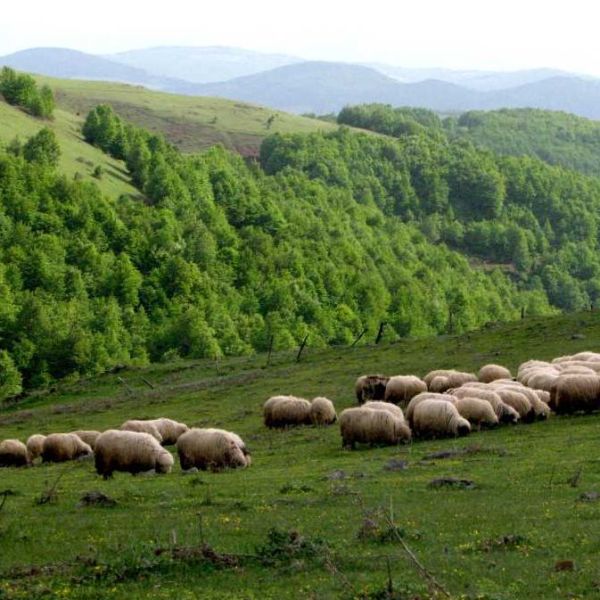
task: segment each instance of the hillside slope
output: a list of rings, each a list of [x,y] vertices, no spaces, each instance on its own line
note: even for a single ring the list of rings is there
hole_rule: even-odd
[[[5,143],[17,137],[23,141],[35,134],[43,127],[47,126],[54,130],[58,138],[62,152],[59,169],[71,178],[77,173],[85,180],[94,181],[104,193],[112,198],[116,198],[122,194],[127,194],[139,196],[139,192],[130,184],[130,178],[123,163],[108,156],[84,141],[81,132],[81,118],[70,112],[63,110],[56,110],[53,121],[42,121],[28,115],[17,108],[9,105],[0,100],[0,140]],[[96,166],[102,166],[103,174],[100,179],[92,178],[92,172]]]
[[[128,418],[174,417],[195,426],[222,427],[238,432],[250,447],[254,464],[246,471],[182,475],[177,463],[170,475],[153,477],[116,474],[113,480],[101,481],[89,461],[2,471],[2,488],[10,491],[2,511],[3,543],[12,551],[0,553],[0,588],[10,599],[68,593],[74,597],[181,598],[200,589],[204,598],[268,598],[331,597],[383,598],[390,585],[400,597],[429,597],[428,582],[408,557],[386,519],[391,518],[405,544],[452,597],[519,599],[557,597],[557,590],[568,590],[569,597],[595,597],[597,540],[591,525],[599,516],[593,492],[600,490],[600,470],[596,456],[599,416],[553,417],[548,421],[481,432],[459,440],[418,441],[406,447],[342,451],[338,426],[268,431],[261,423],[261,405],[272,394],[325,395],[333,399],[339,410],[355,404],[353,379],[366,372],[423,374],[434,367],[454,367],[471,371],[492,360],[514,369],[522,361],[597,348],[600,343],[600,314],[584,313],[551,319],[534,319],[459,336],[317,351],[309,347],[298,365],[292,353],[275,353],[268,369],[265,357],[173,363],[125,371],[59,387],[54,394],[29,398],[20,405],[0,409],[0,438],[27,438],[31,433],[115,427]],[[428,483],[443,476],[472,480],[474,489],[433,489]],[[95,489],[117,502],[113,508],[81,504],[82,495]],[[557,561],[573,561],[576,571],[554,569]],[[53,485],[50,503],[42,500]]]

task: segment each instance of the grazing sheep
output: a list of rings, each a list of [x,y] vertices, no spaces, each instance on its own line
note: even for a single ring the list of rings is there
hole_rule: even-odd
[[[276,396],[271,398],[264,404],[263,411],[265,425],[270,428],[283,427],[299,425],[307,425],[311,424],[311,420],[310,411],[311,405],[309,401],[305,399],[292,396]]]
[[[252,463],[250,452],[247,447],[245,443],[240,436],[232,432],[220,429],[212,428],[207,428],[206,431],[214,432],[218,432],[223,434],[230,438],[237,446],[242,452],[246,459],[247,465],[249,467]]]
[[[576,376],[570,375],[558,377],[551,388],[549,406],[553,410],[558,414],[568,414],[581,411],[588,412],[600,409],[600,378],[596,375],[591,376],[581,375]]]
[[[167,418],[159,418],[150,420],[146,422],[153,424],[157,429],[162,438],[162,445],[171,445],[176,444],[177,440],[181,435],[189,430],[189,427],[184,423]]]
[[[490,403],[482,399],[474,397],[464,397],[462,398],[457,398],[454,404],[461,416],[481,428],[482,426],[491,427],[495,426],[499,424],[499,419]]]
[[[526,396],[516,389],[509,386],[495,386],[491,384],[493,390],[499,395],[503,402],[516,410],[519,415],[522,422],[532,422],[535,418],[535,413],[531,404]]]
[[[26,466],[30,464],[29,456],[26,445],[18,439],[7,439],[0,442],[0,467],[17,467]]]
[[[359,404],[363,404],[367,400],[384,400],[385,390],[390,377],[377,374],[375,375],[365,375],[361,376],[356,380],[355,387],[356,396]]]
[[[402,410],[399,406],[383,401],[367,401],[363,406],[363,408],[368,408],[374,410],[382,410],[387,411],[399,418],[404,419],[404,415]]]
[[[88,444],[94,451],[95,447],[96,441],[99,436],[101,432],[93,430],[80,430],[72,432],[76,435],[85,443]]]
[[[181,435],[176,444],[182,470],[187,470],[195,467],[202,470],[220,470],[226,468],[245,468],[249,463],[238,445],[227,432],[213,429],[199,429],[193,428]]]
[[[390,378],[385,389],[384,400],[386,402],[396,404],[404,408],[412,398],[418,394],[427,391],[427,387],[426,383],[417,377],[412,375],[407,375],[403,376],[394,376]]]
[[[488,383],[498,379],[512,379],[512,374],[507,368],[500,365],[494,364],[489,364],[480,368],[478,374],[478,378],[480,382]]]
[[[538,389],[534,389],[534,390],[540,399],[540,400],[546,404],[549,404],[550,398],[550,392],[543,390]]]
[[[153,422],[146,420],[129,420],[120,425],[120,430],[125,431],[129,431],[141,433],[147,433],[151,435],[160,443],[163,443],[163,438],[157,427]]]
[[[315,425],[329,425],[335,423],[337,420],[337,415],[332,401],[324,397],[317,397],[312,400],[310,407],[310,416],[311,422]]]
[[[500,423],[516,424],[521,419],[516,410],[503,402],[499,395],[492,390],[489,386],[483,387],[475,386],[475,384],[468,384],[459,388],[451,390],[447,393],[452,393],[455,397],[460,398],[471,397],[486,401],[490,404]]]
[[[537,393],[532,389],[523,385],[519,382],[511,381],[507,383],[503,383],[503,385],[510,389],[514,389],[527,397],[532,407],[536,419],[543,420],[548,418],[551,412],[547,404],[542,401]]]
[[[549,391],[556,380],[559,376],[559,372],[555,370],[540,370],[529,375],[521,381],[523,384],[531,388],[540,389],[547,391]]]
[[[354,449],[356,443],[391,445],[396,445],[402,442],[408,442],[411,438],[411,432],[404,419],[387,410],[379,410],[362,406],[344,410],[340,416],[340,430],[342,438],[342,446]]]
[[[435,393],[443,393],[449,389],[453,387],[452,381],[448,376],[442,375],[438,375],[432,379],[428,386],[428,390]]]
[[[468,382],[477,382],[477,378],[474,374],[470,373],[453,370],[435,370],[428,373],[423,379],[427,385],[429,391],[442,392],[450,388],[460,387],[462,385]],[[434,380],[438,377],[446,377],[449,385],[442,390],[440,384],[442,380],[438,380],[438,384],[434,385]]]
[[[600,362],[600,354],[595,352],[587,351],[583,351],[573,355],[572,359],[578,360],[589,361],[593,361]]]
[[[596,371],[588,366],[574,365],[569,363],[569,364],[563,366],[560,370],[560,375],[595,375]]]
[[[97,473],[107,479],[111,477],[114,471],[121,471],[133,474],[153,470],[157,473],[170,473],[174,460],[170,452],[162,447],[155,437],[147,433],[119,430],[109,430],[102,433],[96,441],[95,460],[95,466]]]
[[[453,397],[447,394],[428,392],[424,392],[412,398],[405,410],[405,416],[412,428],[413,422],[413,417],[416,407],[422,402],[430,399],[449,402],[449,403],[453,403],[454,401]]]
[[[41,456],[43,449],[43,444],[46,436],[39,434],[32,434],[27,440],[26,445],[29,456],[31,462],[35,461],[37,458]]]
[[[461,417],[455,405],[450,402],[433,399],[426,399],[418,404],[414,410],[413,421],[413,427],[416,434],[425,437],[463,436],[469,434],[471,430],[469,421]]]
[[[63,462],[78,459],[84,457],[93,455],[93,451],[91,447],[85,443],[76,435],[72,433],[55,433],[47,436],[44,441],[42,451],[42,458],[43,462]]]

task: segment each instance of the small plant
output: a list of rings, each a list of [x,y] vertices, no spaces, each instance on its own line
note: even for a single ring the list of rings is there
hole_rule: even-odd
[[[92,173],[93,177],[100,180],[102,177],[104,173],[104,169],[101,165],[97,165],[94,169]]]
[[[310,539],[302,535],[297,530],[291,530],[287,531],[273,528],[269,530],[267,537],[267,543],[256,548],[256,554],[263,563],[267,564],[282,563],[286,563],[296,559],[305,558],[313,558],[323,553],[327,547],[325,542],[319,538]]]

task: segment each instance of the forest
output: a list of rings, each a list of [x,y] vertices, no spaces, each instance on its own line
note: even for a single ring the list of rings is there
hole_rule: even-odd
[[[442,242],[455,194],[438,164],[443,158],[424,136],[413,136],[410,141],[422,154],[407,153],[406,142],[353,133],[345,129],[329,134],[274,136],[264,142],[259,162],[248,162],[219,146],[201,154],[183,155],[161,137],[127,124],[107,105],[91,110],[82,129],[87,140],[125,162],[141,196],[103,197],[95,183],[69,179],[56,170],[56,143],[47,127],[24,143],[7,141],[0,153],[0,395],[7,397],[60,378],[100,372],[120,364],[141,364],[183,356],[216,358],[295,346],[308,335],[311,347],[351,343],[365,328],[373,339],[382,321],[387,339],[466,331],[491,321],[516,319],[523,308],[531,315],[553,312],[540,280],[526,284],[500,268],[481,269]],[[504,187],[490,157],[473,181],[462,181],[463,188],[478,185],[487,190],[490,216],[496,209],[498,186],[502,204]],[[469,215],[468,203],[455,211]]]

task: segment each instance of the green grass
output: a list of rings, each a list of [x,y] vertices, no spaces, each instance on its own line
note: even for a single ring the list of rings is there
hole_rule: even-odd
[[[0,141],[7,143],[16,137],[24,141],[46,126],[52,128],[56,134],[60,144],[62,154],[59,167],[59,171],[70,177],[74,177],[77,172],[84,179],[93,180],[106,195],[115,198],[122,194],[140,195],[138,191],[130,184],[128,174],[123,163],[106,155],[100,150],[86,143],[81,136],[81,119],[74,114],[63,110],[56,110],[53,121],[45,121],[30,116],[16,107],[11,106],[0,100]],[[103,168],[103,174],[100,179],[92,178],[93,169],[99,165]]]
[[[40,81],[49,84],[55,93],[58,107],[84,117],[90,109],[101,103],[108,103],[125,119],[139,126],[155,132],[159,132],[184,152],[198,151],[219,143],[244,155],[257,155],[260,144],[267,135],[274,133],[303,133],[336,129],[337,125],[246,103],[211,97],[185,96],[152,91],[142,87],[116,83],[53,79],[37,77]]]
[[[51,393],[34,395],[0,411],[0,438],[26,438],[30,433],[117,426],[127,418],[169,416],[196,425],[225,427],[241,434],[253,452],[253,466],[244,471],[183,475],[177,465],[170,475],[149,477],[120,474],[106,482],[95,475],[91,462],[80,462],[1,471],[0,490],[12,490],[0,514],[0,598],[62,597],[85,598],[384,598],[389,568],[398,598],[430,597],[427,584],[390,531],[380,509],[393,510],[394,520],[409,548],[454,598],[597,598],[600,582],[598,570],[600,502],[580,502],[581,493],[600,490],[599,415],[552,418],[548,421],[472,434],[469,438],[419,442],[404,447],[342,450],[338,427],[266,431],[261,422],[261,405],[271,394],[326,395],[335,401],[338,411],[355,403],[353,384],[359,373],[374,372],[423,374],[432,368],[456,367],[473,371],[486,362],[499,362],[513,369],[526,358],[548,358],[600,346],[600,314],[586,313],[496,326],[465,335],[403,341],[387,345],[310,350],[297,365],[293,353],[276,354],[267,369],[264,356],[208,361],[184,361],[128,370],[60,386]],[[296,531],[307,540],[308,551],[284,544],[265,547],[272,527],[281,532]],[[431,489],[427,483],[445,475],[474,480],[475,490]],[[77,507],[81,495],[94,489],[118,501],[115,508]],[[423,460],[433,450],[474,447],[475,451],[449,459]],[[219,553],[233,555],[234,565],[196,556],[203,542]],[[56,502],[40,505],[35,502],[59,477]],[[392,457],[408,462],[406,470],[389,472],[383,468]],[[558,560],[574,560],[575,571],[556,572],[553,567]],[[376,527],[371,536],[358,536],[367,519]],[[336,469],[346,473],[343,479],[330,478]],[[580,472],[576,488],[567,482]]]

